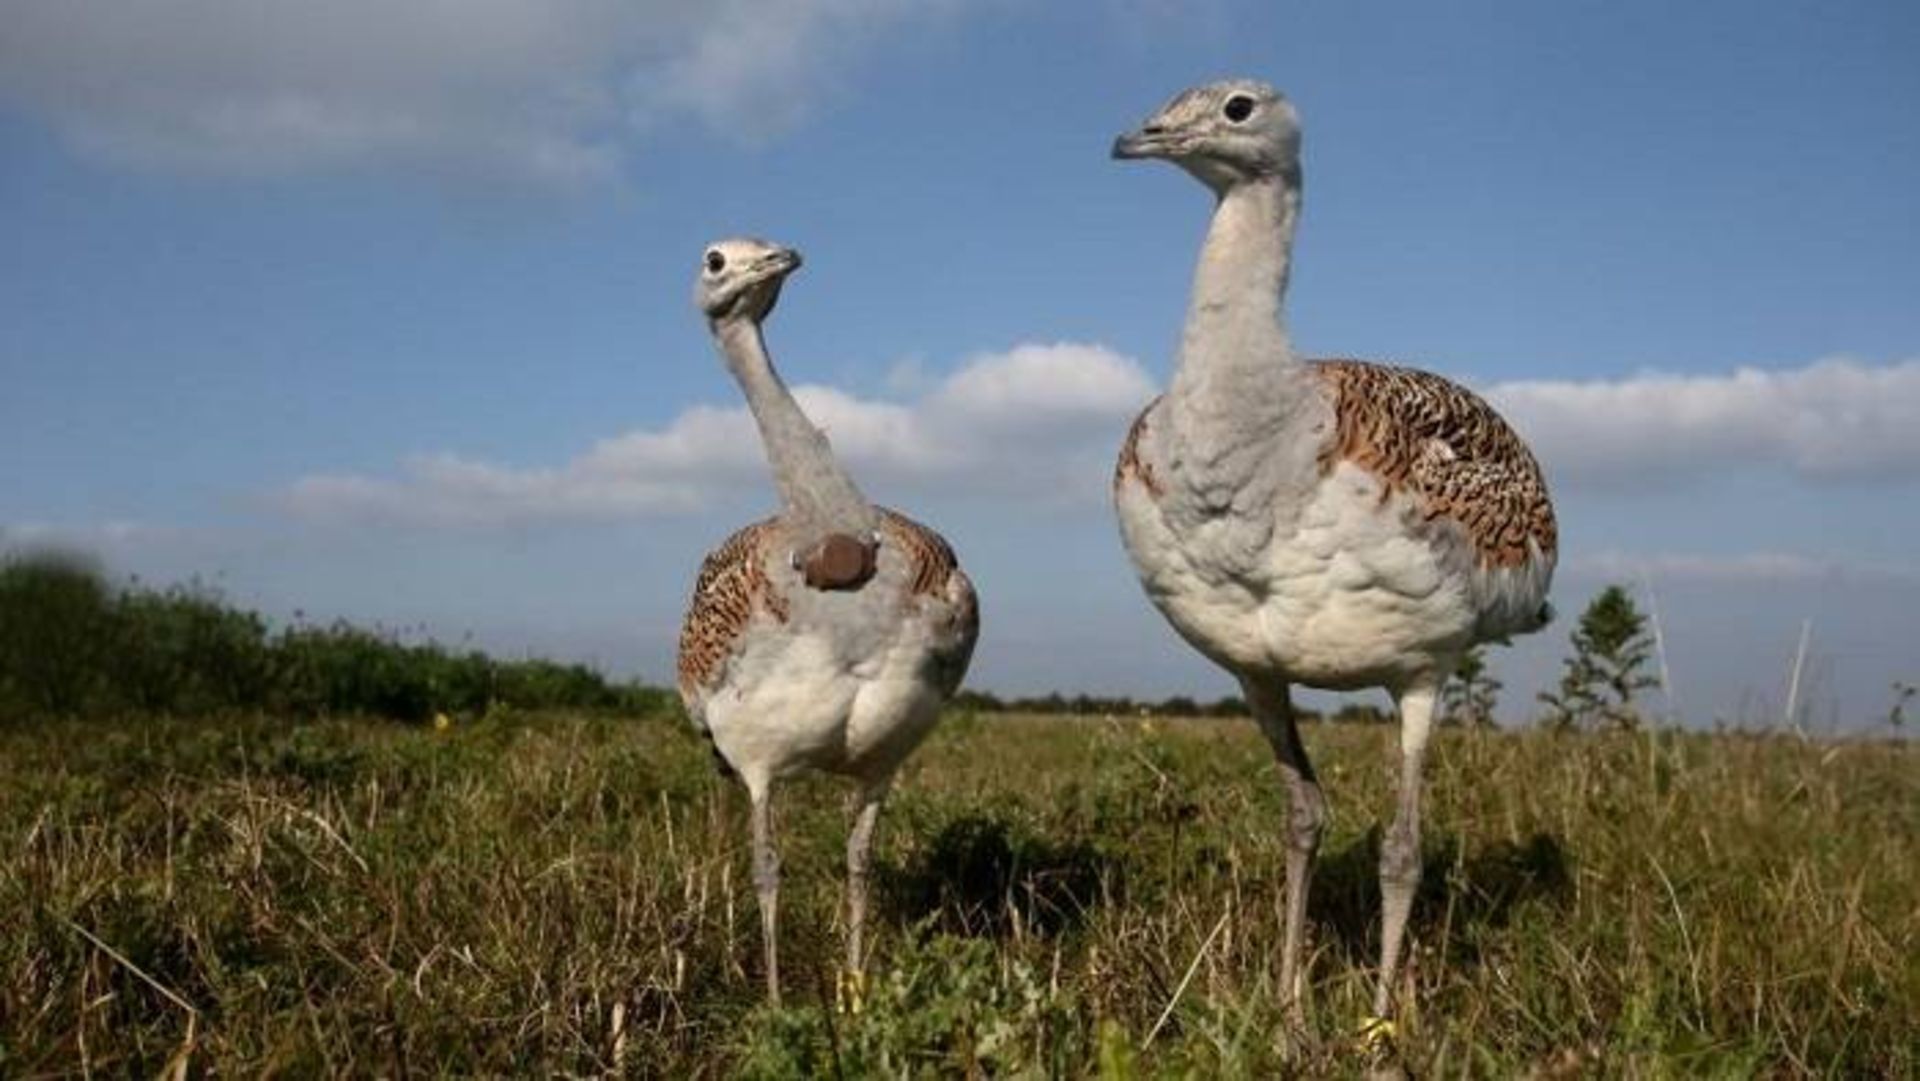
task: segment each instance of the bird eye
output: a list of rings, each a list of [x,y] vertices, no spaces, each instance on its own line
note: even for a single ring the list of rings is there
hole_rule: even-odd
[[[722,253],[716,250],[710,250],[705,256],[705,265],[708,273],[719,273],[726,266],[726,258]]]
[[[1223,113],[1228,120],[1234,123],[1239,123],[1246,120],[1253,112],[1255,103],[1251,97],[1244,95],[1234,95],[1228,99],[1223,108]]]

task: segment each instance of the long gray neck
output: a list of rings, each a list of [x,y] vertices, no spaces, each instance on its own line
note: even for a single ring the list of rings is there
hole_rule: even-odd
[[[1316,405],[1306,369],[1292,350],[1281,313],[1300,198],[1297,180],[1270,177],[1229,187],[1219,199],[1199,258],[1176,371],[1169,390],[1168,403],[1178,458],[1175,469],[1208,505],[1232,500],[1262,472],[1272,469],[1274,445]]]
[[[829,533],[863,534],[877,527],[877,513],[835,458],[826,436],[807,417],[773,367],[758,323],[737,319],[713,327],[716,340],[726,364],[741,387],[757,425],[789,526],[796,532],[796,546],[808,545]]]

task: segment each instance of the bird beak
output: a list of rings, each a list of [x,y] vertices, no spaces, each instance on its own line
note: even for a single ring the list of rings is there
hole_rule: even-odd
[[[1149,124],[1135,131],[1123,134],[1116,138],[1111,149],[1112,159],[1127,160],[1166,157],[1173,148],[1165,130],[1157,125]]]
[[[1149,145],[1141,132],[1129,132],[1116,137],[1111,147],[1111,157],[1115,160],[1125,160],[1140,159],[1149,156]]]
[[[800,267],[803,262],[802,256],[797,250],[789,248],[781,248],[762,257],[758,262],[757,269],[766,276],[789,274]]]

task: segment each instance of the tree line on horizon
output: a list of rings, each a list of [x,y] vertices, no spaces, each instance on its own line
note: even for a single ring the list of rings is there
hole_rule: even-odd
[[[0,557],[0,722],[42,716],[184,715],[253,712],[309,717],[357,714],[420,722],[444,715],[468,717],[501,707],[650,712],[666,707],[670,693],[638,682],[618,683],[587,666],[540,659],[502,660],[475,649],[455,649],[383,628],[366,629],[341,621],[319,626],[300,620],[274,631],[258,613],[232,607],[214,590],[197,582],[155,589],[134,580],[116,589],[88,558],[65,552],[36,552]]]
[[[1640,693],[1659,684],[1646,670],[1654,655],[1646,617],[1623,585],[1608,585],[1587,606],[1571,635],[1572,654],[1563,661],[1563,674],[1556,689],[1537,696],[1547,710],[1538,722],[1555,731],[1638,729],[1647,721],[1639,700]],[[955,706],[972,710],[1075,715],[1150,715],[1194,717],[1245,717],[1251,715],[1243,698],[1231,695],[1206,704],[1182,695],[1155,701],[1081,694],[1069,697],[1056,692],[1044,696],[1003,699],[989,693],[969,690],[956,695]],[[1441,725],[1493,728],[1502,684],[1490,671],[1483,646],[1468,651],[1444,688],[1438,708]],[[1336,723],[1383,724],[1395,722],[1395,714],[1369,703],[1346,703],[1328,715],[1296,705],[1296,714],[1305,721],[1324,720]]]

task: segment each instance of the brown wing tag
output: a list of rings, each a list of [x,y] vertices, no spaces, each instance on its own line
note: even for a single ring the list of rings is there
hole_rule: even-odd
[[[802,557],[801,562],[804,583],[812,588],[824,590],[856,590],[872,577],[876,568],[876,546],[843,533],[834,533],[827,536]]]

